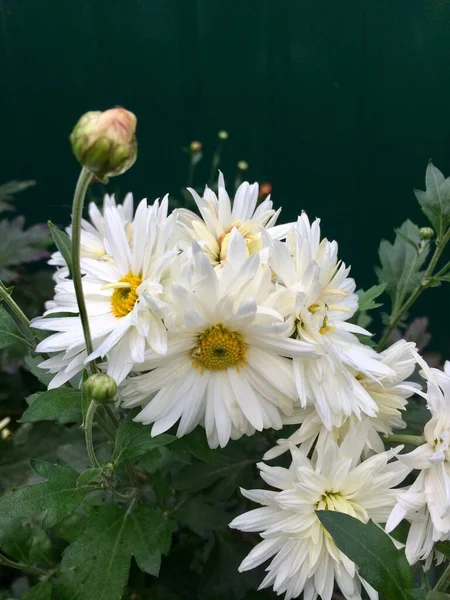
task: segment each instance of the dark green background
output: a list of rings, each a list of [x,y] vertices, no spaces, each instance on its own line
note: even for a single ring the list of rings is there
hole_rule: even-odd
[[[36,178],[39,186],[18,199],[19,208],[25,211],[30,221],[52,219],[60,223],[68,222],[71,191],[78,171],[66,139],[74,123],[83,112],[121,104],[138,114],[139,161],[120,182],[121,190],[133,189],[137,197],[176,193],[185,180],[186,158],[179,149],[195,138],[211,148],[218,129],[228,129],[230,136],[224,170],[232,180],[235,162],[242,157],[250,163],[249,178],[272,181],[274,202],[283,205],[283,218],[293,218],[302,208],[322,218],[324,233],[339,240],[342,258],[351,265],[359,286],[371,286],[379,239],[392,236],[392,229],[407,217],[426,225],[411,190],[422,185],[429,157],[446,175],[450,174],[450,1],[441,0],[0,0],[1,46],[1,126],[0,179]],[[448,291],[443,287],[433,291],[418,305],[418,313],[432,312],[432,332],[450,357],[447,320],[439,313],[448,307]]]

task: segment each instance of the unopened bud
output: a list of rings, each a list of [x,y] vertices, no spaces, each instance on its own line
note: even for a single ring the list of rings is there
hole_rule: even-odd
[[[117,390],[117,385],[113,378],[105,374],[94,374],[89,377],[84,384],[83,387],[89,398],[99,403],[106,403],[114,401]]]
[[[72,150],[79,163],[98,177],[103,180],[109,177],[122,174],[133,165],[137,157],[137,144],[135,134],[137,121],[134,114],[122,108],[118,107],[104,111],[91,111],[84,114],[76,124],[70,136]]]
[[[421,239],[424,240],[431,240],[434,236],[434,230],[430,227],[423,227],[419,229],[419,234]]]
[[[260,198],[264,198],[271,194],[272,190],[272,184],[268,182],[264,182],[266,183],[261,184],[260,188],[259,195]]]
[[[222,130],[218,132],[218,138],[222,140],[224,140],[228,139],[228,132],[224,130]]]
[[[245,161],[239,161],[237,166],[239,170],[243,171],[247,170],[249,166],[247,162]]]
[[[202,143],[198,141],[192,141],[190,145],[190,149],[192,153],[200,152],[202,148]]]

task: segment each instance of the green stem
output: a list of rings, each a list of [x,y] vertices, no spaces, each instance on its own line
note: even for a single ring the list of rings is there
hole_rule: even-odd
[[[93,441],[93,430],[94,418],[97,407],[97,403],[92,399],[87,411],[85,421],[85,435],[86,447],[90,461],[93,467],[101,468],[101,465],[97,459],[95,452]]]
[[[93,352],[93,347],[86,305],[83,290],[80,261],[81,257],[81,224],[84,202],[87,190],[92,178],[92,174],[87,168],[83,167],[77,182],[73,201],[72,216],[72,275],[80,317],[88,356]],[[88,368],[91,374],[95,374],[96,367],[94,362],[90,362]]]
[[[383,437],[386,442],[401,443],[419,446],[423,445],[426,442],[422,436],[418,436],[403,434],[394,434]]]
[[[11,560],[2,554],[0,552],[0,564],[11,568],[23,571],[29,571],[33,572],[38,575],[42,576],[43,575],[47,576],[47,572],[44,570],[34,566],[21,563]]]
[[[443,251],[450,239],[450,228],[441,239],[437,241],[437,245],[434,253],[422,280],[408,299],[402,304],[398,310],[394,311],[391,317],[388,325],[378,345],[378,351],[381,351],[386,345],[393,331],[404,314],[410,309],[422,292],[434,283],[433,272]]]
[[[446,592],[450,584],[450,564],[448,564],[445,570],[437,582],[434,588],[433,589],[434,592]]]
[[[0,281],[0,303],[4,302],[15,316],[20,326],[22,324],[27,336],[31,343],[31,345],[34,349],[35,345],[34,338],[30,330],[31,326],[30,321],[8,292],[4,284]]]

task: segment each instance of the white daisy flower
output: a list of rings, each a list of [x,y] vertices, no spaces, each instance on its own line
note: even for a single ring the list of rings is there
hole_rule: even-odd
[[[227,256],[231,231],[236,228],[244,238],[246,246],[247,256],[259,251],[263,248],[261,232],[264,228],[270,237],[277,239],[284,239],[291,224],[275,226],[276,222],[281,210],[274,211],[270,195],[257,207],[259,185],[254,183],[243,182],[237,190],[232,203],[226,191],[222,172],[218,179],[218,192],[217,196],[207,185],[202,198],[194,189],[188,188],[200,212],[202,217],[187,209],[178,209],[178,222],[180,226],[180,237],[185,239],[185,245],[190,246],[191,240],[196,240],[200,245],[214,266],[220,265]]]
[[[89,202],[88,211],[90,221],[83,219],[81,227],[80,252],[82,257],[87,257],[96,259],[107,260],[109,259],[107,251],[104,244],[105,232],[104,219],[103,214],[106,208],[113,207],[117,209],[117,213],[122,221],[128,237],[131,239],[132,232],[133,212],[133,196],[129,192],[125,197],[123,204],[116,204],[114,195],[104,195],[103,210],[102,212],[94,202]],[[57,281],[67,276],[68,272],[66,263],[61,253],[58,251],[52,254],[48,264],[62,268],[57,271],[58,276]],[[71,226],[66,228],[67,233],[71,239]]]
[[[163,358],[151,354],[141,369],[153,369],[149,373],[128,379],[123,392],[124,406],[146,405],[135,420],[147,424],[154,423],[151,435],[157,435],[167,430],[179,421],[177,435],[182,436],[190,432],[199,424],[204,425],[210,447],[225,446],[229,440],[267,428],[281,429],[282,415],[292,413],[296,396],[291,363],[287,356],[314,356],[310,345],[290,338],[292,327],[280,314],[265,305],[272,287],[270,270],[267,265],[261,265],[259,254],[254,254],[248,258],[245,240],[235,228],[231,233],[227,258],[221,270],[217,272],[197,243],[193,241],[192,264],[186,265],[182,279],[172,285],[173,312],[165,321],[169,331],[168,354]]]
[[[298,339],[314,345],[317,353],[321,355],[319,360],[313,361],[294,359],[293,364],[295,379],[301,406],[314,405],[324,425],[330,430],[334,427],[340,427],[349,416],[354,415],[359,419],[364,415],[375,417],[378,410],[376,402],[354,376],[374,378],[395,376],[395,372],[386,364],[378,359],[376,352],[360,342],[354,334],[371,335],[365,329],[346,321],[357,311],[358,303],[354,280],[348,277],[349,269],[338,261],[336,241],[330,242],[326,239],[320,240],[320,228],[318,218],[311,225],[307,216],[304,212],[288,233],[286,243],[271,240],[265,235],[267,243],[271,245],[270,263],[277,278],[278,292],[274,297],[274,305],[284,316],[295,320]]]
[[[418,357],[427,381],[427,393],[422,395],[426,398],[431,417],[424,429],[425,443],[406,455],[399,455],[399,460],[412,469],[420,470],[418,477],[409,490],[400,494],[398,501],[389,518],[386,529],[391,532],[404,518],[412,522],[406,544],[406,555],[411,564],[429,557],[427,567],[431,561],[434,542],[450,539],[450,364],[447,360],[444,372],[437,369],[430,369],[422,359]]]
[[[107,372],[119,383],[125,378],[134,364],[143,362],[145,350],[149,347],[156,353],[164,354],[167,349],[167,332],[162,319],[165,315],[164,284],[169,262],[175,252],[170,250],[174,218],[167,218],[167,196],[160,205],[158,201],[148,207],[145,199],[139,204],[133,224],[133,236],[131,246],[126,234],[123,221],[116,206],[106,206],[104,213],[104,245],[110,260],[104,261],[91,258],[81,258],[81,265],[84,275],[82,280],[92,338],[95,350],[87,359],[91,360],[108,355]],[[55,312],[79,313],[72,280],[65,279],[57,283],[55,298],[49,305],[44,318],[34,319],[33,328],[58,332],[49,336],[38,345],[37,352],[58,354],[43,362],[40,366],[56,374],[49,387],[58,387],[81,371],[87,358],[80,316],[66,317],[47,317]]]
[[[377,599],[378,593],[358,574],[358,567],[339,550],[317,517],[316,510],[331,510],[348,514],[364,522],[371,519],[376,523],[385,523],[390,511],[395,503],[397,490],[392,489],[403,481],[409,469],[397,460],[391,461],[402,447],[375,455],[357,465],[364,442],[363,436],[348,435],[340,447],[335,444],[316,460],[311,460],[299,449],[291,446],[292,460],[290,468],[270,467],[261,462],[259,466],[261,477],[277,491],[260,490],[242,491],[244,496],[264,506],[241,515],[231,522],[230,527],[247,532],[259,532],[263,539],[240,564],[240,571],[250,570],[272,559],[266,568],[267,574],[259,589],[271,586],[277,594],[285,593],[286,600],[298,597],[303,593],[306,600],[314,600],[319,596],[324,600],[331,600],[335,583],[339,588],[343,596],[350,600],[361,599],[361,589],[365,588],[371,599]]]
[[[408,399],[421,387],[414,383],[405,381],[413,372],[417,363],[415,351],[415,344],[401,339],[377,356],[379,360],[392,369],[393,375],[386,375],[378,377],[368,377],[362,374],[354,375],[356,381],[355,385],[362,386],[378,406],[376,416],[361,418],[367,428],[366,441],[364,451],[365,456],[385,450],[381,435],[390,435],[394,429],[404,429],[406,425],[402,418],[402,413],[406,407]],[[314,407],[310,406],[305,409],[297,408],[293,415],[283,419],[285,424],[295,424],[302,423],[301,427],[288,438],[277,440],[277,445],[264,455],[264,460],[270,460],[288,451],[291,445],[302,445],[302,449],[307,455],[314,446],[316,452],[324,452],[330,443],[341,443],[351,428],[357,427],[360,421],[354,414],[347,418],[340,427],[335,427],[331,430],[325,429],[321,418]]]

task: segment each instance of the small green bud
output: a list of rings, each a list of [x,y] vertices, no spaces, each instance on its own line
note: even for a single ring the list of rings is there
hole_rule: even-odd
[[[224,130],[222,130],[218,132],[218,138],[222,140],[224,140],[228,139],[228,132]]]
[[[113,378],[105,374],[94,374],[89,377],[84,384],[83,387],[89,398],[99,403],[106,403],[113,402],[117,391],[117,385]]]
[[[76,124],[70,136],[72,150],[79,163],[88,169],[100,179],[104,180],[110,177],[122,174],[133,165],[137,157],[137,144],[135,134],[137,121],[134,114],[122,108],[118,107],[104,111],[91,111],[84,114]]]
[[[249,166],[247,162],[242,160],[238,162],[238,166],[237,164],[239,170],[243,171],[247,170]]]
[[[202,148],[202,143],[198,141],[192,141],[190,145],[190,151],[194,153],[200,152]]]
[[[430,227],[423,227],[419,229],[419,234],[421,239],[424,240],[431,240],[434,236],[434,230]]]

